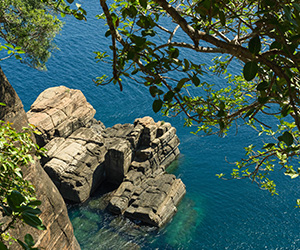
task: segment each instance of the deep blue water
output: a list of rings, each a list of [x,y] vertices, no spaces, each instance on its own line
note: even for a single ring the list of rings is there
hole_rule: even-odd
[[[177,129],[181,144],[181,156],[171,167],[171,172],[182,179],[186,186],[187,192],[186,196],[179,207],[176,215],[170,223],[159,231],[153,228],[136,228],[131,222],[117,218],[103,211],[95,209],[99,196],[93,197],[91,201],[79,207],[70,207],[69,213],[75,230],[75,234],[83,249],[132,249],[132,244],[136,244],[145,249],[300,249],[300,222],[299,209],[295,209],[296,199],[300,197],[298,179],[291,180],[279,171],[275,175],[279,196],[272,196],[247,180],[237,181],[222,181],[214,175],[221,172],[230,172],[231,167],[225,160],[225,156],[232,162],[243,156],[243,147],[253,143],[261,143],[261,138],[257,136],[255,132],[245,127],[239,128],[239,132],[236,136],[234,130],[230,136],[222,138],[216,136],[202,138],[190,134],[191,129],[183,127],[183,119],[179,117],[169,119],[153,113],[151,106],[153,100],[147,89],[132,82],[124,82],[124,91],[120,92],[117,86],[111,85],[97,88],[91,80],[111,70],[108,64],[96,64],[93,52],[97,50],[105,51],[110,41],[103,36],[106,30],[103,22],[94,18],[100,9],[98,0],[88,0],[83,6],[88,12],[88,22],[80,22],[70,18],[65,18],[66,24],[56,41],[61,51],[55,52],[47,65],[49,71],[39,72],[13,60],[1,61],[1,66],[9,80],[19,95],[27,111],[40,92],[49,87],[63,85],[72,88],[80,89],[97,111],[96,118],[101,120],[107,126],[111,126],[117,123],[132,123],[135,118],[149,115],[158,120],[170,121]],[[222,85],[224,80],[213,78],[217,85]],[[204,58],[201,54],[202,60],[210,60],[210,57]],[[238,67],[235,73],[240,73]],[[193,55],[196,60],[198,55]]]

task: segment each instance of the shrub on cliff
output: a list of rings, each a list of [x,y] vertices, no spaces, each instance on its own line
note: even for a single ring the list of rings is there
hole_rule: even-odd
[[[38,69],[45,69],[45,64],[52,52],[56,47],[53,41],[55,36],[60,30],[62,26],[62,22],[57,18],[57,14],[72,14],[79,19],[84,19],[84,12],[79,5],[76,9],[72,9],[66,5],[64,1],[48,0],[0,0],[0,61],[13,57],[18,60],[31,66]],[[1,218],[0,229],[0,250],[7,249],[7,247],[12,241],[16,241],[25,249],[33,249],[35,243],[33,237],[29,234],[25,235],[24,242],[15,235],[10,235],[8,231],[21,223],[40,229],[45,229],[41,221],[38,216],[41,212],[38,206],[42,203],[35,197],[35,189],[30,182],[24,179],[21,168],[28,166],[33,162],[32,154],[41,151],[30,138],[31,132],[26,129],[22,132],[18,133],[12,128],[10,124],[0,120],[0,214]],[[0,103],[0,108],[4,104]]]
[[[28,180],[23,179],[23,175],[22,168],[29,166],[34,161],[32,156],[34,153],[41,152],[37,145],[33,143],[31,138],[32,134],[25,128],[23,132],[19,133],[14,130],[9,123],[6,123],[0,120],[0,210],[3,223],[0,226],[0,249],[7,249],[6,245],[10,245],[12,241],[16,241],[25,249],[30,249],[34,246],[34,241],[31,235],[27,234],[24,242],[17,238],[17,236],[10,235],[9,230],[13,228],[16,224],[21,222],[38,229],[44,230],[45,228],[38,216],[41,212],[38,206],[42,203],[35,197],[35,189]]]

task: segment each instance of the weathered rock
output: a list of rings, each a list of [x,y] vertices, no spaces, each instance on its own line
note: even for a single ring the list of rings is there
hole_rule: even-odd
[[[132,154],[133,154],[130,143],[125,139],[117,138],[110,138],[108,144],[107,142],[108,147],[108,151],[105,157],[105,168],[106,170],[107,180],[112,183],[118,185],[122,182],[125,175],[128,171],[132,160]]]
[[[123,171],[126,175],[118,189],[115,192],[109,203],[108,208],[112,213],[121,214],[134,220],[138,220],[154,226],[160,227],[166,223],[177,211],[176,207],[185,194],[185,187],[180,179],[176,179],[174,175],[166,174],[165,169],[176,157],[179,153],[178,145],[180,141],[176,135],[176,129],[168,123],[155,122],[151,117],[137,118],[134,124],[134,129],[125,137],[135,146],[133,150],[133,159],[127,173]],[[118,171],[122,167],[117,167],[114,172]]]
[[[58,188],[65,199],[77,202],[82,202],[89,198],[90,194],[104,180],[120,187],[111,196],[108,207],[110,211],[116,214],[122,214],[132,219],[139,220],[145,223],[160,227],[168,221],[176,211],[176,207],[185,193],[185,185],[174,176],[165,173],[165,169],[176,157],[179,153],[179,140],[176,134],[176,130],[170,123],[156,122],[150,117],[136,119],[133,124],[117,124],[113,127],[104,129],[102,124],[92,119],[93,109],[82,96],[81,92],[60,87],[44,91],[33,104],[29,113],[30,120],[44,133],[44,138],[50,142],[45,146],[48,150],[48,158],[43,160],[44,168]],[[79,108],[73,102],[74,98]],[[52,100],[56,100],[57,104]]]
[[[80,90],[71,89],[61,86],[47,89],[39,95],[35,102],[32,104],[31,108],[27,114],[28,119],[30,123],[35,125],[42,133],[42,136],[38,138],[38,143],[42,146],[44,145],[55,136],[66,138],[77,129],[90,123],[95,113],[95,111],[91,105],[87,102],[85,97]]]
[[[67,209],[65,203],[56,187],[42,168],[37,160],[27,168],[23,168],[23,172],[25,179],[30,180],[35,187],[37,198],[43,202],[40,208],[42,212],[40,217],[48,230],[38,230],[23,224],[18,223],[14,229],[10,231],[11,235],[23,240],[26,233],[30,233],[36,242],[36,247],[49,250],[57,249],[68,250],[78,250],[80,247],[73,233],[73,228],[68,216]],[[0,67],[0,102],[5,103],[6,107],[0,106],[0,119],[6,121],[12,122],[14,127],[19,131],[24,126],[28,126],[28,122],[22,103],[14,90],[7,80]],[[20,245],[16,244],[12,244],[9,249],[22,249]],[[3,221],[0,214],[0,223]]]
[[[77,130],[66,139],[60,137],[52,139],[45,147],[47,149],[48,161],[43,167],[58,188],[65,199],[76,202],[82,202],[88,199],[90,195],[104,180],[104,165],[105,155],[107,151],[106,147],[104,146],[103,139],[93,128],[84,128],[84,127]]]
[[[147,178],[138,186],[134,186],[130,189],[126,189],[127,193],[126,197],[129,205],[124,209],[124,208],[120,211],[127,217],[135,220],[139,220],[145,223],[155,226],[160,227],[166,223],[177,211],[176,207],[185,194],[185,187],[180,179],[176,179],[174,175],[166,174],[162,174],[152,178]],[[114,205],[115,211],[119,206],[118,199],[116,199],[118,195],[123,198],[125,192],[119,193],[119,188],[111,202],[111,206]]]

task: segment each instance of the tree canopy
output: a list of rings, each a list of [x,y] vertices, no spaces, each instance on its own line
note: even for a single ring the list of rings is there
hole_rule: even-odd
[[[8,51],[2,57],[0,61],[13,56],[25,63],[35,68],[42,69],[46,69],[45,64],[49,58],[53,50],[58,49],[53,41],[54,37],[58,34],[62,27],[63,23],[56,15],[60,14],[63,16],[70,13],[80,20],[85,19],[85,12],[78,4],[75,9],[67,5],[65,1],[59,0],[4,0],[0,2],[0,36],[2,40],[0,44],[0,50]]]
[[[299,176],[300,168],[294,168],[292,163],[296,161],[300,153],[299,135],[300,131],[300,90],[299,71],[300,55],[299,51],[300,35],[300,3],[295,0],[201,0],[197,1],[169,0],[135,0],[125,1],[117,0],[109,5],[106,0],[99,0],[103,13],[97,17],[106,19],[108,30],[105,35],[111,37],[111,58],[103,51],[96,52],[96,59],[110,61],[112,65],[112,74],[98,77],[95,82],[100,85],[112,82],[119,85],[122,91],[122,78],[127,77],[148,87],[151,94],[154,98],[153,107],[154,112],[162,111],[165,115],[185,114],[187,126],[198,125],[196,133],[208,135],[214,134],[225,135],[231,126],[245,124],[251,126],[261,134],[265,134],[269,140],[259,150],[252,145],[247,146],[245,159],[237,161],[230,178],[249,178],[262,188],[269,190],[272,194],[276,193],[275,184],[269,176],[277,165],[283,168],[285,174],[294,178]],[[226,79],[227,83],[222,86],[203,80],[203,75],[216,75]],[[215,55],[213,63],[204,61],[200,55],[204,53]],[[228,70],[232,64],[239,65],[241,74]],[[219,177],[225,177],[221,173]],[[190,54],[194,55],[191,60]]]
[[[54,10],[51,4],[54,4],[54,1],[47,1],[47,2],[39,0],[28,1],[16,0],[5,0],[0,2],[0,36],[4,41],[1,45],[0,50],[6,49],[10,57],[14,55],[18,59],[22,59],[22,54],[24,54],[23,61],[36,68],[43,68],[51,53],[56,47],[52,40],[62,27],[62,23],[53,13]],[[7,54],[3,57],[6,58]]]

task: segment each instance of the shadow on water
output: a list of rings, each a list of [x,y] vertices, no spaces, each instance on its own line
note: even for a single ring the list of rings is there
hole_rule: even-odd
[[[91,249],[95,250],[106,249],[140,249],[147,245],[147,240],[158,231],[156,228],[147,226],[139,226],[133,222],[120,216],[116,216],[111,214],[106,210],[110,197],[111,192],[116,188],[108,184],[104,183],[90,199],[83,204],[78,205],[74,204],[68,204],[69,216],[74,228],[75,235],[82,249],[87,250]]]

